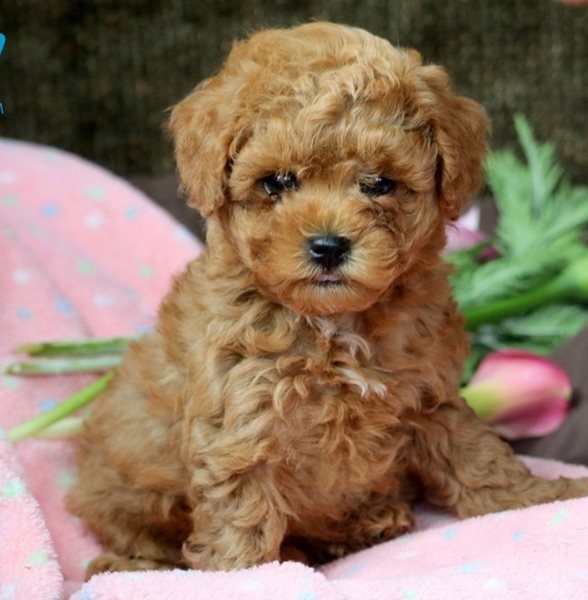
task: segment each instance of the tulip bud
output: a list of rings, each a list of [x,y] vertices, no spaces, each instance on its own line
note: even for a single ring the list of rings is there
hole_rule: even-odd
[[[468,248],[478,244],[486,240],[487,236],[482,232],[478,230],[473,230],[463,227],[458,224],[450,225],[446,228],[447,242],[445,248],[445,252],[452,252]]]
[[[480,243],[486,240],[487,236],[479,230],[480,214],[480,206],[474,205],[454,223],[447,224],[446,228],[447,244],[446,242],[445,252],[453,252],[471,247]]]
[[[466,388],[461,390],[461,395],[481,419],[492,424],[504,438],[513,439],[546,435],[557,429],[566,417],[569,407],[572,390],[570,380],[564,371],[547,359],[529,352],[516,350],[506,350],[492,353],[483,360]]]

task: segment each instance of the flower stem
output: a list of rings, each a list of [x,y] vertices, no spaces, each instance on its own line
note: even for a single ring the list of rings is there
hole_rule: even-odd
[[[42,358],[9,364],[5,369],[5,373],[11,375],[30,376],[57,375],[71,373],[90,373],[103,372],[119,365],[121,360],[121,355],[97,355],[92,356],[65,358]]]
[[[60,440],[77,436],[82,432],[85,424],[85,420],[83,417],[75,416],[68,417],[65,417],[37,433],[35,437],[50,440]]]
[[[30,356],[84,356],[100,354],[122,354],[126,349],[132,338],[120,337],[115,338],[94,339],[78,340],[56,341],[37,343],[23,344],[15,348],[15,352],[28,354]]]
[[[103,376],[86,387],[80,390],[61,403],[57,406],[30,420],[15,427],[8,432],[8,439],[13,442],[16,442],[36,434],[54,423],[87,405],[106,389],[108,384],[112,378],[112,374],[110,373]]]
[[[472,329],[486,323],[495,323],[507,317],[520,314],[532,310],[557,299],[560,294],[560,286],[557,279],[542,286],[515,296],[496,301],[486,305],[472,308],[464,311],[467,328]]]
[[[472,329],[486,323],[494,323],[511,316],[522,314],[540,307],[551,302],[568,300],[579,302],[588,302],[588,254],[571,264],[559,275],[551,281],[536,288],[512,297],[496,301],[484,306],[476,307],[464,311],[467,328]]]

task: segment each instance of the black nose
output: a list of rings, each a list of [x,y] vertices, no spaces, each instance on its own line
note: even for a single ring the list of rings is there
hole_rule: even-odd
[[[331,270],[342,264],[347,259],[351,244],[349,238],[338,236],[322,236],[308,239],[308,248],[310,256],[313,262],[326,270]]]

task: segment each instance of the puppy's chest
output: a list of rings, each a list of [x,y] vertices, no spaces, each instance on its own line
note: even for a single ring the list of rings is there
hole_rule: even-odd
[[[311,332],[301,342],[297,352],[285,355],[276,361],[276,369],[280,377],[274,393],[274,406],[280,417],[277,427],[282,449],[297,477],[317,478],[324,481],[337,472],[339,480],[345,479],[349,486],[354,478],[361,486],[373,475],[379,477],[382,472],[388,471],[405,439],[397,409],[394,405],[392,390],[393,386],[390,374],[378,368],[370,342],[356,332],[334,329]]]
[[[282,385],[289,380],[292,384],[292,391],[309,410],[313,405],[320,409],[330,404],[328,398],[338,399],[335,404],[345,406],[354,399],[384,399],[388,393],[387,380],[391,378],[379,369],[374,357],[372,344],[366,337],[354,331],[339,329],[327,319],[315,319],[321,326],[303,332],[291,350],[276,359],[276,369]]]

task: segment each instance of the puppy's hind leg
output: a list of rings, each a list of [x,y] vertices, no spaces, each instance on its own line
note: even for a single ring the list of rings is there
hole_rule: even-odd
[[[434,504],[449,508],[460,517],[464,518],[555,501],[588,496],[588,478],[547,480],[533,475],[522,461],[515,456],[512,450],[491,428],[480,421],[459,398],[454,405],[444,405],[431,415],[414,418],[415,442],[412,469],[424,487],[427,499]]]
[[[93,477],[87,472],[81,471],[83,486],[74,486],[68,498],[68,508],[87,523],[102,544],[104,552],[91,561],[86,570],[86,579],[97,573],[109,571],[129,571],[171,569],[185,566],[181,554],[181,546],[190,531],[190,520],[188,511],[177,499],[147,490],[130,490],[114,483],[117,476],[111,471],[109,475],[109,486],[103,487],[92,484],[100,478]]]

